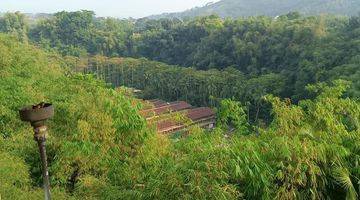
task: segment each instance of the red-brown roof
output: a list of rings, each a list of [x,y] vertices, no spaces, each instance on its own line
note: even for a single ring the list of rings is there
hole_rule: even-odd
[[[150,103],[154,105],[155,109],[157,107],[163,106],[168,104],[168,103],[162,100],[155,99],[153,100],[149,100]]]
[[[149,109],[141,111],[141,114],[146,117],[150,117],[152,115],[158,116],[159,115],[170,112],[174,112],[183,110],[188,109],[192,107],[191,105],[183,101],[177,101],[179,102],[174,102],[164,105]]]
[[[203,126],[203,125],[212,124],[215,122],[215,114],[213,110],[209,108],[203,107],[201,108],[197,108],[189,110],[186,110],[184,114],[190,119],[196,124],[198,123]],[[182,122],[178,122],[174,120],[168,119],[164,120],[157,123],[157,129],[159,133],[164,133],[177,131],[185,128],[188,126]]]
[[[157,123],[157,128],[158,132],[163,132],[167,130],[171,129],[175,127],[181,126],[181,124],[171,120],[164,120],[166,121],[161,121]]]
[[[168,103],[164,101],[157,99],[153,99],[155,100],[150,100],[146,101],[153,107],[142,110],[141,113],[148,121],[150,123],[155,123],[157,128],[158,133],[169,133],[184,129],[192,125],[197,124],[201,127],[207,127],[212,126],[215,122],[215,114],[213,110],[207,107],[203,107],[191,109],[192,107],[191,105],[183,101],[180,101]],[[179,113],[191,120],[190,122],[185,120],[181,121],[175,120],[173,117],[176,115],[172,115],[173,111],[175,113]]]
[[[191,105],[183,101],[179,101],[177,102],[173,102],[168,105],[164,106],[154,109],[155,114],[158,114],[156,115],[162,114],[166,112],[173,111],[171,112],[178,111],[179,111],[187,109],[192,107]]]
[[[186,115],[186,116],[194,122],[204,118],[214,117],[215,115],[214,111],[211,109],[207,107],[200,107],[202,108],[197,108],[189,110]]]

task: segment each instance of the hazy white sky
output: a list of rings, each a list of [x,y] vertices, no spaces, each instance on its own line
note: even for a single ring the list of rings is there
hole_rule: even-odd
[[[98,16],[128,17],[133,17],[135,18],[142,17],[154,14],[159,14],[165,12],[174,12],[181,11],[198,6],[202,6],[209,2],[214,2],[217,0],[0,0],[0,12],[4,12],[11,11],[9,12],[19,11],[29,13],[52,13],[64,10],[69,11],[79,10],[83,9],[95,11]]]

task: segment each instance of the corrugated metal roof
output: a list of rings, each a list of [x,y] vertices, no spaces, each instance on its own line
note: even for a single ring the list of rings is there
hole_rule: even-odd
[[[186,110],[185,115],[187,117],[192,120],[193,123],[189,124],[186,124],[182,122],[178,122],[170,119],[161,121],[157,123],[157,129],[159,133],[165,133],[174,132],[185,128],[189,126],[190,125],[198,124],[202,127],[206,127],[209,125],[213,125],[215,122],[215,114],[213,110],[209,108],[203,107],[201,108],[197,108],[189,110]]]
[[[163,106],[168,104],[168,103],[162,100],[156,99],[152,100],[149,100],[150,103],[154,105],[155,109],[157,107]]]
[[[211,109],[207,107],[193,108],[191,110],[192,106],[186,102],[182,101],[167,103],[161,100],[155,99],[146,101],[154,105],[154,107],[147,109],[141,111],[141,114],[149,121],[147,122],[156,123],[158,133],[170,133],[185,129],[189,126],[197,124],[201,127],[212,127],[215,123],[215,112]],[[183,114],[186,117],[191,120],[191,122],[179,121],[174,119],[172,113],[176,114],[177,113]]]
[[[179,101],[177,102],[173,102],[168,105],[162,106],[157,108],[153,110],[157,115],[165,113],[170,111],[174,112],[175,111],[179,111],[191,108],[192,106],[189,104],[183,101]]]
[[[201,119],[204,118],[214,117],[215,116],[215,112],[211,109],[207,107],[200,107],[202,108],[197,108],[189,110],[189,112],[187,112],[186,116],[191,119],[191,120],[195,122],[196,121]]]
[[[182,126],[181,124],[171,120],[167,120],[163,121],[157,123],[157,129],[159,133],[164,132],[177,127]]]
[[[169,103],[165,105],[159,106],[154,108],[148,109],[141,111],[141,114],[145,117],[147,118],[160,115],[166,113],[179,111],[191,108],[192,106],[189,104],[183,101],[177,101],[179,102],[175,102]]]

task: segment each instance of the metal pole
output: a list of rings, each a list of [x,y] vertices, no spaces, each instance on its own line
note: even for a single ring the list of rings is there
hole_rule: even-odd
[[[33,128],[34,132],[34,138],[36,142],[37,140],[42,166],[42,172],[45,196],[45,200],[51,200],[50,189],[49,175],[48,171],[46,151],[45,145],[47,133],[47,127],[44,122],[54,116],[54,106],[50,103],[41,102],[41,103],[35,105],[27,106],[19,110],[20,119],[26,122],[30,122]]]
[[[49,175],[47,163],[46,149],[45,146],[47,131],[47,127],[45,126],[41,126],[34,129],[34,134],[35,132],[34,139],[37,141],[40,155],[42,164],[42,172],[45,196],[45,200],[51,200],[50,188]]]

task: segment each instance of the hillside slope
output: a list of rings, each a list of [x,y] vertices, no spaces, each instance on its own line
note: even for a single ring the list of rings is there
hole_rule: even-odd
[[[86,75],[80,75],[64,69],[66,60],[53,54],[45,53],[33,46],[19,43],[7,36],[0,34],[0,199],[42,199],[41,180],[38,151],[34,142],[30,125],[20,121],[17,110],[24,105],[43,101],[52,102],[55,106],[55,117],[47,122],[50,128],[47,147],[53,199],[160,199],[230,199],[357,199],[359,184],[360,105],[358,101],[341,97],[348,84],[343,81],[335,81],[332,87],[323,84],[307,87],[318,95],[315,99],[302,101],[297,105],[293,105],[289,99],[284,101],[270,95],[265,98],[272,106],[274,119],[268,128],[252,127],[248,124],[245,110],[239,102],[224,100],[218,110],[219,116],[216,130],[209,133],[198,128],[190,129],[188,137],[172,140],[165,136],[156,134],[150,129],[145,128],[144,120],[138,114],[137,100],[124,95],[119,91],[106,87],[104,83]],[[135,68],[131,62],[124,62],[122,67]],[[234,128],[231,136],[227,135],[229,126]]]
[[[221,1],[201,7],[196,8],[182,12],[176,13],[167,13],[160,15],[150,16],[150,18],[158,19],[161,18],[177,18],[192,17],[216,14],[222,17],[231,17],[235,18],[240,17],[254,16],[258,15],[275,16],[282,15],[293,11],[297,11],[303,14],[310,15],[316,15],[326,13],[330,14],[349,15],[356,15],[360,10],[360,1],[356,0],[221,0]]]
[[[77,198],[77,192],[87,187],[106,183],[101,181],[108,171],[111,165],[110,160],[117,161],[112,158],[123,159],[129,150],[136,152],[136,146],[133,142],[140,144],[139,140],[129,138],[133,137],[138,138],[143,134],[144,121],[137,113],[137,105],[135,100],[105,86],[103,82],[96,80],[90,76],[75,74],[65,69],[63,59],[55,55],[45,53],[33,46],[20,43],[8,36],[0,34],[0,199],[42,199],[41,180],[38,151],[34,142],[32,130],[29,124],[21,122],[18,116],[18,109],[26,105],[32,104],[43,101],[53,103],[55,107],[55,117],[48,121],[50,129],[47,145],[52,191],[55,199],[72,199],[64,192],[65,188],[70,189],[73,196]],[[75,171],[79,172],[72,181],[68,179]],[[121,146],[123,150],[116,148]]]

